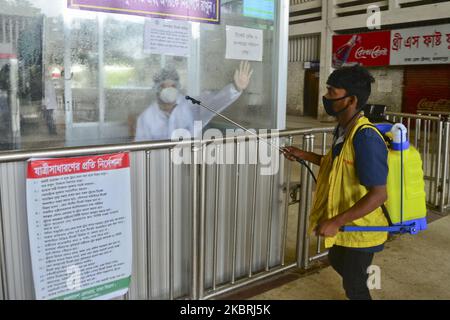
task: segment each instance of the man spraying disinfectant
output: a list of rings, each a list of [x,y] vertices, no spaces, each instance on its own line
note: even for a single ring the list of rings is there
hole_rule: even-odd
[[[314,230],[316,234],[326,237],[325,246],[330,249],[329,258],[332,266],[342,276],[345,291],[349,299],[371,299],[367,284],[367,270],[373,259],[374,253],[382,251],[389,232],[408,232],[413,234],[426,228],[426,211],[423,172],[420,154],[406,140],[406,128],[402,125],[379,125],[375,127],[361,112],[369,97],[374,79],[366,69],[356,66],[335,71],[328,79],[328,93],[323,98],[324,107],[329,115],[337,117],[339,124],[335,131],[332,150],[325,156],[303,151],[293,147],[282,148],[261,137],[259,139],[281,152],[290,160],[297,161],[306,166],[305,160],[320,166],[315,199],[310,217],[310,232]],[[244,127],[194,98],[187,96],[187,100],[219,116],[250,133],[256,135]],[[387,146],[388,137],[393,141]],[[389,129],[393,134],[389,137]]]
[[[302,159],[320,166],[313,207],[310,216],[310,232],[314,231],[318,235],[325,237],[325,245],[329,249],[329,259],[332,266],[341,276],[346,294],[349,299],[364,300],[372,299],[366,283],[368,278],[367,269],[371,264],[375,253],[382,251],[388,236],[388,232],[340,232],[341,228],[347,225],[388,227],[389,223],[381,208],[387,199],[388,150],[382,135],[370,126],[359,129],[364,125],[371,125],[370,121],[360,113],[371,95],[371,85],[375,80],[364,67],[356,66],[336,70],[330,76],[327,82],[327,94],[322,98],[326,113],[337,118],[338,124],[335,131],[332,149],[324,156],[290,147],[286,148],[286,157],[291,160]]]

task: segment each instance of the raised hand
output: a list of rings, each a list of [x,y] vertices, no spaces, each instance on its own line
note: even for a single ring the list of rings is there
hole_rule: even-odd
[[[239,68],[235,71],[234,78],[234,82],[236,89],[242,92],[243,91],[247,88],[250,82],[253,72],[251,68],[250,63],[247,61],[241,61]]]

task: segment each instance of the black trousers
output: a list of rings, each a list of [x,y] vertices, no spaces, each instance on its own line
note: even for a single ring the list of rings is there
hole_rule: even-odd
[[[367,286],[368,275],[367,270],[371,264],[375,253],[366,252],[346,247],[337,246],[333,246],[329,251],[328,257],[331,265],[334,269],[342,277],[344,290],[345,290],[347,298],[351,300],[371,300],[370,292]]]

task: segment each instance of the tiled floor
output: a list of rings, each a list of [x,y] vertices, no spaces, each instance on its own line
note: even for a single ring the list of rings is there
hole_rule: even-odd
[[[395,238],[387,243],[384,251],[376,255],[373,264],[381,268],[381,289],[371,291],[372,297],[377,300],[426,299],[450,299],[450,249],[449,251],[450,216],[443,217],[433,213],[429,229],[416,236],[406,235]],[[224,299],[277,300],[341,300],[346,299],[339,276],[328,264],[327,259],[316,263],[308,272],[293,270],[228,295]]]
[[[380,267],[381,275],[381,289],[372,291],[372,298],[380,300],[416,299],[450,299],[450,252],[449,248],[450,216],[432,222],[428,230],[416,236],[405,235],[392,241],[388,242],[384,251],[376,255],[373,264]],[[346,299],[339,276],[330,266],[316,271],[313,275],[302,277],[266,292],[251,297],[251,299]]]

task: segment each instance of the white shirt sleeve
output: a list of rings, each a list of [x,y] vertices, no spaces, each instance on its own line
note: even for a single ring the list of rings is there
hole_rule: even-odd
[[[233,84],[228,84],[230,85],[225,86],[222,90],[215,94],[203,94],[198,98],[201,102],[209,107],[219,113],[223,111],[230,106],[241,96],[242,92],[238,91]],[[194,106],[196,109],[196,118],[202,122],[203,126],[206,126],[216,115],[210,111],[206,109],[199,106]]]

